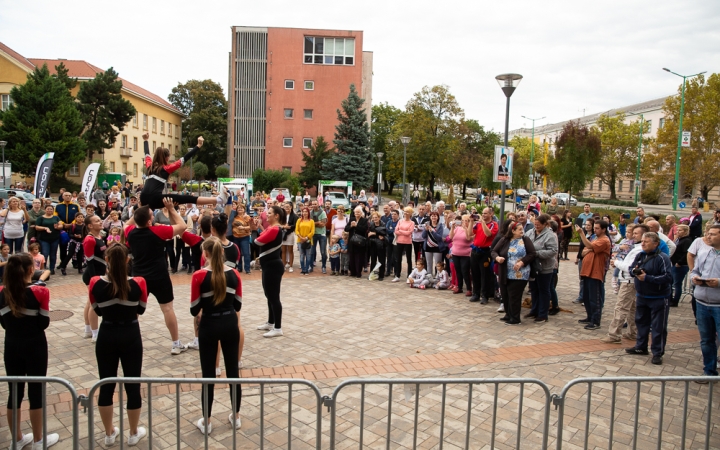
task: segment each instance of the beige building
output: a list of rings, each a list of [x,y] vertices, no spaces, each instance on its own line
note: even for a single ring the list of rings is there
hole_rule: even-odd
[[[181,143],[181,132],[182,114],[165,99],[126,80],[121,79],[123,83],[122,96],[133,104],[137,112],[135,116],[119,134],[113,147],[106,150],[104,155],[95,153],[92,159],[104,159],[109,172],[126,173],[128,181],[141,182],[143,171],[143,144],[142,135],[146,132],[150,133],[149,139],[151,150],[158,146],[169,148],[172,156],[180,151]],[[46,63],[51,73],[55,73],[55,67],[61,63],[67,68],[71,77],[77,78],[80,83],[90,80],[103,70],[85,61],[79,60],[25,58],[0,42],[0,106],[4,110],[12,101],[9,94],[13,86],[20,85],[26,81],[27,74]],[[89,162],[84,160],[68,171],[66,175],[69,180],[79,183]],[[31,183],[33,179],[20,177],[13,174],[13,182],[22,180]],[[79,85],[73,89],[72,94],[76,95],[79,89]]]

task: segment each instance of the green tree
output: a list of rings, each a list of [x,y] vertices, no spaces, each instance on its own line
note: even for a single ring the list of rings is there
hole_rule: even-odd
[[[558,139],[554,158],[549,159],[548,170],[551,177],[560,187],[571,195],[578,192],[595,176],[596,170],[601,158],[601,143],[598,131],[581,124],[579,121],[569,121],[564,127]]]
[[[292,176],[290,172],[286,170],[266,170],[258,167],[253,173],[253,186],[255,192],[263,191],[264,192],[270,192],[273,188],[282,187],[288,187],[281,184],[285,183]],[[294,194],[296,192],[290,191]]]
[[[195,159],[204,163],[210,168],[209,175],[212,178],[216,177],[215,168],[227,163],[227,102],[221,86],[212,80],[190,80],[185,83],[174,87],[168,98],[171,104],[177,108],[185,117],[182,123],[182,129],[183,141],[179,156],[184,155],[199,136],[203,136],[205,140],[202,150],[198,154]]]
[[[324,164],[333,155],[333,151],[328,148],[328,144],[325,140],[323,136],[318,136],[316,140],[310,147],[308,153],[302,150],[303,166],[298,176],[300,185],[301,184],[308,188],[318,185],[318,180],[322,179],[321,174]],[[295,194],[296,191],[291,193]]]
[[[119,78],[117,72],[111,67],[107,71],[96,74],[95,78],[81,84],[77,97],[78,102],[77,106],[81,114],[84,126],[82,137],[87,145],[87,158],[91,160],[95,150],[102,155],[106,149],[112,148],[117,137],[134,115],[136,111],[132,103],[122,97],[122,82]]]
[[[510,147],[514,148],[514,152],[512,169],[513,181],[512,185],[516,188],[526,187],[530,190],[534,190],[535,186],[531,184],[529,179],[530,173],[530,157],[533,152],[532,139],[520,136],[514,136],[508,143]],[[544,154],[540,145],[535,144],[534,148],[533,163],[537,162],[538,160],[542,161]]]
[[[323,179],[350,181],[359,188],[367,188],[373,185],[373,159],[369,149],[370,137],[366,116],[366,111],[363,107],[364,100],[359,97],[354,84],[350,84],[349,96],[341,103],[342,110],[337,109],[338,123],[333,141],[335,145],[336,153],[326,161],[321,172]]]
[[[217,178],[227,178],[229,175],[229,169],[224,166],[220,166],[222,167],[217,167],[215,170],[215,174]]]
[[[194,176],[198,178],[199,179],[203,179],[207,176],[209,172],[209,168],[208,167],[205,163],[198,161],[194,163],[193,163],[192,167]]]
[[[459,141],[460,145],[456,147],[457,153],[449,159],[451,163],[444,178],[446,180],[462,182],[461,198],[466,199],[467,184],[476,185],[480,184],[481,174],[481,169],[486,166],[492,167],[493,163],[494,147],[502,143],[500,136],[492,130],[487,130],[474,119],[460,119],[457,130],[456,137]]]
[[[14,172],[27,176],[34,176],[39,157],[48,152],[55,152],[52,173],[61,176],[85,157],[86,144],[80,137],[83,127],[83,121],[65,82],[56,76],[51,76],[47,66],[43,65],[29,74],[25,84],[13,87],[10,93],[14,103],[6,111],[0,112],[0,139],[8,142],[5,150],[7,159],[12,163]]]
[[[372,106],[371,146],[373,154],[383,153],[385,157],[384,166],[384,178],[388,186],[388,192],[392,192],[393,185],[402,179],[402,145],[394,139],[394,129],[397,125],[403,113],[400,109],[386,103]]]
[[[637,162],[636,154],[639,143],[640,121],[629,124],[625,124],[625,114],[622,112],[612,118],[602,114],[596,124],[599,132],[602,146],[602,157],[599,163],[595,176],[610,187],[610,199],[616,199],[616,182],[618,178],[629,176],[634,174]],[[647,123],[644,124],[643,134],[647,128]]]

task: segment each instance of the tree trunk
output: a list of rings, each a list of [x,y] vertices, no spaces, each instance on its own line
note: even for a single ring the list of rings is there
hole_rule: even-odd
[[[463,183],[462,190],[462,199],[465,200],[466,198],[467,180]]]
[[[395,182],[393,181],[391,181],[387,183],[388,187],[387,195],[392,195],[395,184]]]
[[[434,198],[434,190],[435,178],[434,174],[431,174],[431,176],[429,184],[429,190],[431,194]]]
[[[612,173],[610,178],[610,182],[611,181],[609,185],[610,189],[610,199],[613,200],[617,199],[616,194],[616,189],[615,185],[616,181],[616,174]]]

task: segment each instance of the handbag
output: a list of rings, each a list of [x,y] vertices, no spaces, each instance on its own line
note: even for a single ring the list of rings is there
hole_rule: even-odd
[[[350,243],[355,246],[358,247],[365,247],[367,243],[367,238],[357,233],[354,233],[352,237],[350,239]]]
[[[307,250],[311,248],[312,246],[310,240],[306,240],[308,241],[301,242],[300,246],[301,246],[302,249]]]

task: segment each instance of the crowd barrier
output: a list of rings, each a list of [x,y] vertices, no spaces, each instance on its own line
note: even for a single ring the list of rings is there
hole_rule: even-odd
[[[17,395],[18,383],[40,383],[45,398],[48,384],[57,384],[68,391],[72,400],[72,449],[80,448],[80,409],[87,411],[87,447],[92,450],[103,435],[96,436],[95,409],[100,386],[117,383],[114,422],[119,422],[120,436],[116,445],[123,450],[127,445],[124,439],[125,425],[124,384],[139,383],[143,389],[147,414],[140,425],[147,427],[147,448],[153,448],[155,417],[163,414],[153,405],[154,397],[163,397],[173,402],[176,448],[181,449],[181,415],[182,395],[198,395],[194,385],[205,391],[210,384],[216,384],[215,402],[226,403],[225,391],[228,384],[234,389],[240,384],[258,396],[258,417],[247,417],[248,407],[241,409],[241,416],[253,426],[259,421],[259,439],[239,448],[266,448],[266,416],[272,417],[274,429],[273,447],[292,449],[295,441],[317,449],[354,448],[354,442],[341,442],[351,434],[360,449],[368,447],[401,448],[441,448],[448,443],[460,448],[496,447],[496,438],[503,436],[502,447],[547,449],[551,438],[555,437],[555,448],[609,448],[619,445],[625,448],[662,448],[664,439],[681,449],[685,449],[688,433],[693,440],[693,448],[698,448],[702,436],[705,449],[720,448],[720,436],[713,434],[713,397],[715,381],[700,385],[692,382],[710,380],[706,377],[646,377],[578,378],[567,383],[558,394],[551,394],[550,388],[540,380],[531,378],[496,378],[352,379],[338,385],[329,396],[322,396],[319,388],[312,382],[300,379],[288,379],[118,378],[101,379],[89,389],[87,396],[79,395],[71,383],[61,378],[45,377],[0,377],[0,383],[9,383],[9,396]],[[306,435],[293,434],[294,427],[307,425],[307,420],[293,418],[296,394],[315,410],[314,442]],[[664,423],[665,410],[681,403],[681,425]],[[267,390],[287,402],[287,412],[275,405],[266,410]],[[278,414],[286,414],[287,441],[278,444]],[[42,405],[43,435],[57,430],[47,430],[47,405]],[[323,430],[323,407],[327,407],[330,418],[329,428]],[[223,444],[230,448],[237,448],[238,433],[232,433],[231,443]],[[552,405],[557,411],[557,419],[551,430]],[[9,449],[14,450],[14,429],[6,434],[13,440]],[[203,443],[195,446],[210,448],[206,434]],[[574,419],[565,422],[570,409],[575,413]],[[167,422],[161,419],[162,432],[168,432]],[[157,393],[152,390],[161,386],[170,388]],[[704,385],[708,389],[707,396],[700,395]],[[701,414],[703,424],[696,423]]]

